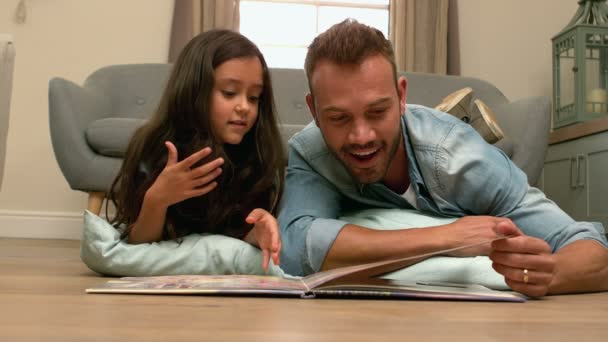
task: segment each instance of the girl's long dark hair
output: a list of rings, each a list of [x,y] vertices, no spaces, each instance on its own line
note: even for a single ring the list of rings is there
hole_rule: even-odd
[[[179,161],[208,145],[214,152],[196,165],[201,165],[218,157],[224,157],[223,174],[217,179],[218,187],[205,195],[185,200],[168,208],[162,239],[175,239],[194,232],[222,234],[238,238],[244,237],[252,227],[244,221],[246,217],[254,208],[262,208],[274,213],[279,198],[283,191],[285,158],[281,145],[269,71],[263,56],[255,44],[239,33],[227,30],[211,30],[196,36],[185,46],[174,65],[157,110],[151,119],[136,131],[130,142],[121,168],[111,187],[108,198],[116,208],[116,214],[110,222],[116,227],[125,224],[124,238],[130,233],[130,227],[138,218],[146,192],[166,165],[167,149],[164,142],[171,141],[177,146]],[[214,85],[214,70],[229,59],[255,57],[261,61],[263,72],[263,90],[259,99],[258,116],[255,124],[238,145],[223,145],[213,134],[209,118],[212,92]]]

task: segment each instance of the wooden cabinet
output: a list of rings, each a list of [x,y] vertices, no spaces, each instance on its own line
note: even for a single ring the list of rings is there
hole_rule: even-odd
[[[556,202],[562,209],[578,221],[594,221],[601,222],[608,228],[608,130],[564,141],[553,142],[549,147],[545,161],[541,180],[539,186],[549,198]]]

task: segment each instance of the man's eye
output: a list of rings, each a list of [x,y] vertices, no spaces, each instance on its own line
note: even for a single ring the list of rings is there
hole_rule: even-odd
[[[386,111],[387,110],[383,108],[381,109],[375,109],[371,110],[368,112],[371,116],[375,117],[379,117],[383,116]]]
[[[336,115],[338,116],[333,116],[329,118],[331,120],[329,121],[336,122],[340,122],[345,120],[346,119],[346,115]]]

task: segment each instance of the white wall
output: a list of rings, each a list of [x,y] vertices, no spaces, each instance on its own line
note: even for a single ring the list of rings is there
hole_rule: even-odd
[[[537,95],[552,96],[552,75],[551,38],[564,28],[574,15],[578,6],[576,0],[458,0],[459,41],[460,45],[460,75],[481,78],[494,84],[511,100]]]
[[[56,75],[81,83],[89,73],[102,66],[112,64],[148,62],[166,62],[173,9],[173,0],[40,0],[26,0],[27,10],[26,22],[20,24],[14,21],[15,13],[19,0],[1,0],[0,5],[0,33],[10,33],[15,41],[16,53],[14,78],[4,182],[0,195],[0,236],[51,237],[78,238],[82,213],[86,204],[86,195],[70,190],[57,165],[51,148],[48,119],[48,80]]]

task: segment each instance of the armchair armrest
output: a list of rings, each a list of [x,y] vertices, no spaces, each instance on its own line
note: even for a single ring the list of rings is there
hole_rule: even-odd
[[[82,87],[70,81],[60,78],[53,78],[49,83],[49,117],[51,138],[54,152],[61,170],[65,175],[72,189],[81,190],[82,184],[90,181],[86,168],[94,167],[96,158],[106,158],[96,155],[86,142],[85,131],[87,126],[94,121],[111,115],[111,102],[103,93],[90,89]]]

